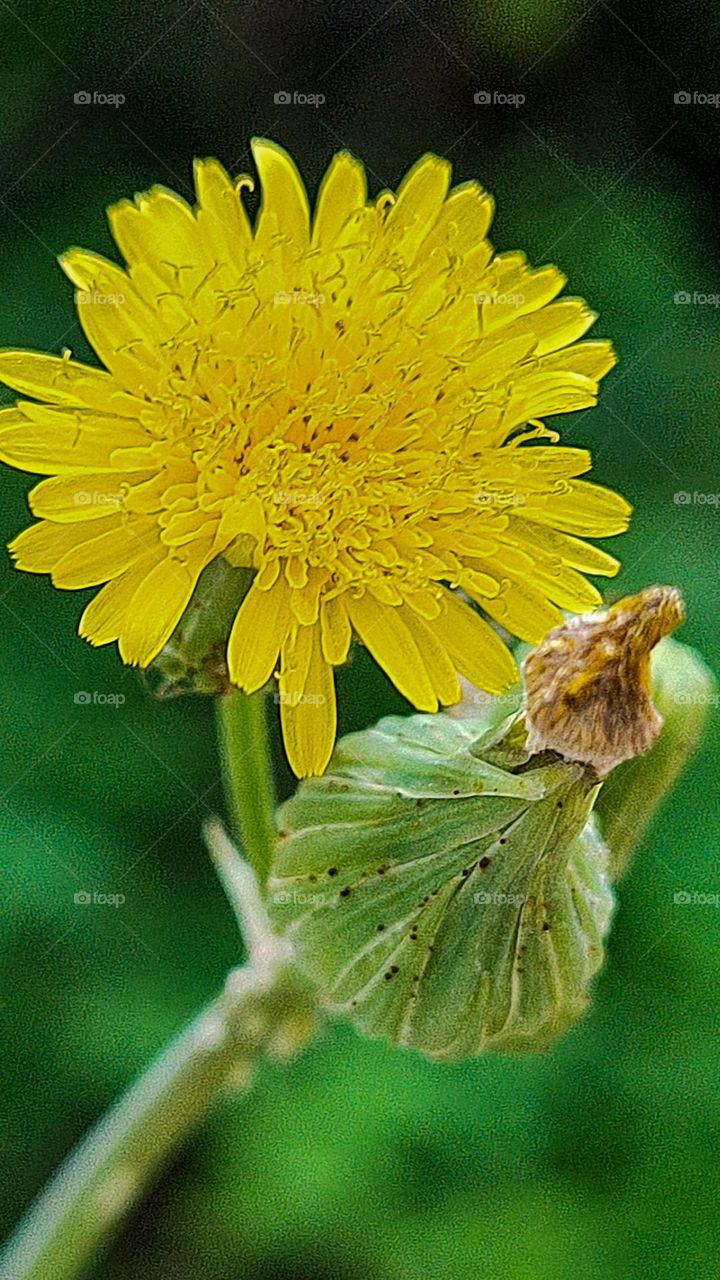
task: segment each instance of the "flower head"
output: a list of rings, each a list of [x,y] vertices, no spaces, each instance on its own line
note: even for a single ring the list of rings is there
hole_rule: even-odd
[[[450,165],[428,154],[410,170],[397,192],[368,200],[363,166],[346,152],[336,155],[321,185],[313,217],[299,172],[285,151],[262,139],[252,145],[263,194],[254,227],[242,206],[243,177],[234,184],[214,159],[196,163],[196,207],[161,187],[110,208],[110,225],[127,267],[74,248],[61,261],[76,288],[80,322],[105,369],[31,352],[0,352],[0,378],[28,399],[0,412],[0,457],[14,466],[48,475],[29,495],[37,522],[10,546],[19,569],[49,574],[59,588],[101,587],[82,615],[79,632],[97,646],[116,641],[123,661],[145,667],[155,659],[185,612],[203,569],[219,557],[254,572],[226,641],[230,681],[250,693],[279,672],[281,719],[290,763],[300,775],[323,771],[332,749],[336,721],[333,667],[344,662],[356,634],[409,701],[428,712],[458,700],[457,671],[487,691],[500,692],[516,679],[514,664],[499,636],[466,600],[521,638],[537,642],[567,609],[588,609],[600,600],[583,573],[613,574],[617,561],[580,539],[622,532],[630,510],[619,496],[579,478],[591,467],[588,451],[560,446],[540,418],[594,405],[600,379],[615,362],[608,342],[579,342],[595,318],[579,299],[555,300],[565,282],[555,266],[531,269],[520,252],[495,256],[486,238],[493,202],[474,182],[449,190]]]

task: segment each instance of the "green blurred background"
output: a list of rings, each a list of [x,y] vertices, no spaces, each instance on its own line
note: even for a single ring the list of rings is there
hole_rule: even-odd
[[[0,139],[0,343],[89,357],[55,255],[72,243],[112,253],[103,213],[106,204],[160,180],[188,195],[192,155],[215,154],[235,172],[249,168],[249,135],[265,133],[293,150],[313,190],[333,150],[345,145],[365,160],[375,189],[392,185],[424,149],[450,156],[459,180],[478,177],[499,198],[493,243],[560,266],[602,316],[596,333],[613,337],[622,358],[596,410],[559,421],[564,438],[593,448],[596,479],[621,489],[637,507],[631,532],[613,546],[625,563],[613,595],[657,581],[679,584],[690,608],[683,636],[717,663],[719,509],[716,200],[720,109],[699,99],[675,102],[675,94],[717,94],[719,10],[706,3],[640,5],[528,0],[454,3],[259,0],[205,3],[1,0],[2,132]],[[297,1064],[263,1073],[252,1096],[220,1106],[175,1161],[94,1274],[106,1280],[285,1280],[435,1280],[716,1277],[720,1268],[717,980],[720,967],[720,912],[711,906],[675,904],[676,891],[717,892],[717,715],[705,749],[657,819],[628,876],[592,1012],[545,1056],[441,1066],[358,1039],[347,1026],[333,1025]],[[0,1127],[4,1135],[2,1227],[7,1229],[68,1148],[169,1035],[215,991],[238,954],[235,927],[199,840],[200,819],[221,805],[211,704],[191,699],[157,704],[110,650],[94,652],[73,634],[85,595],[55,593],[44,579],[14,574],[5,556],[0,571],[3,1052],[0,1058]],[[358,728],[399,703],[362,654],[340,675],[342,729]],[[2,470],[0,528],[3,542],[26,524],[27,476]],[[81,891],[126,895],[121,907],[76,904]],[[321,107],[275,103],[280,91],[326,95]],[[78,92],[126,95],[120,107],[75,103]],[[521,107],[473,101],[482,92],[525,94]],[[123,705],[76,703],[79,691],[125,696]]]

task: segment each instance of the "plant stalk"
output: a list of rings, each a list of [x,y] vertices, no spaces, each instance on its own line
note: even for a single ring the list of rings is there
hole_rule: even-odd
[[[276,838],[273,816],[274,808],[274,794],[268,736],[268,729],[264,694],[260,692],[249,696],[239,691],[216,699],[220,756],[228,810],[237,837],[262,886],[266,882]]]
[[[249,1089],[257,1064],[266,1058],[291,1057],[312,1035],[315,1023],[313,997],[293,966],[290,945],[272,931],[255,871],[239,856],[220,823],[212,821],[204,831],[216,867],[245,938],[248,963],[230,972],[224,990],[180,1033],[79,1144],[35,1202],[0,1256],[0,1274],[4,1280],[76,1280],[108,1242],[163,1165],[225,1089]],[[221,719],[233,751],[230,778],[234,800],[249,848],[267,866],[272,826],[268,785],[260,786],[255,771],[265,758],[263,708],[258,699],[251,710],[233,708]],[[254,770],[237,768],[236,735],[244,722],[252,730],[249,757]]]

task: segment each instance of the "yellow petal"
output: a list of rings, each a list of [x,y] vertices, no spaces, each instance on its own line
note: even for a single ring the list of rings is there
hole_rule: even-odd
[[[540,356],[565,348],[582,336],[592,325],[597,318],[582,299],[572,298],[549,304],[540,310],[514,320],[512,328],[513,335],[524,333],[535,335],[536,340],[535,353]]]
[[[517,682],[517,671],[513,658],[497,634],[467,605],[446,589],[444,593],[445,611],[435,620],[427,623],[446,650],[460,674],[478,687],[490,693],[501,694]]]
[[[553,627],[562,621],[562,612],[552,604],[543,590],[539,589],[527,579],[517,582],[505,579],[502,584],[499,594],[491,599],[483,598],[481,602],[485,611],[512,634],[527,642],[536,643]]]
[[[200,574],[213,555],[204,544],[194,548],[185,560],[169,555],[153,567],[137,587],[128,607],[126,617],[119,635],[119,650],[122,660],[129,665],[147,666],[163,647],[174,630],[189,602]]]
[[[67,359],[29,351],[5,349],[0,351],[0,381],[16,391],[56,405],[79,406],[107,406],[112,395],[119,390],[109,373]]]
[[[291,768],[298,777],[316,776],[323,773],[331,756],[337,727],[336,702],[332,668],[323,658],[319,626],[295,627],[283,647],[279,681],[281,720],[285,748]]]
[[[313,246],[325,250],[331,247],[347,220],[366,204],[367,194],[364,166],[346,151],[335,155],[321,183],[317,199],[312,238]]]
[[[488,272],[490,286],[487,291],[489,297],[481,304],[480,313],[483,333],[489,334],[509,325],[521,317],[537,312],[551,302],[567,283],[565,277],[553,264],[534,270],[525,264],[523,255],[514,252],[496,256]],[[486,291],[480,288],[481,295]]]
[[[162,380],[171,370],[170,359],[160,347],[160,342],[170,340],[173,336],[161,321],[160,311],[152,310],[136,291],[128,275],[112,263],[95,254],[73,248],[60,257],[61,265],[78,290],[76,297],[79,320],[89,342],[119,383],[140,396],[149,396],[159,391]]]
[[[596,340],[577,344],[569,348],[543,357],[540,364],[543,371],[565,370],[582,375],[596,382],[600,381],[617,363],[617,357],[610,341]]]
[[[79,635],[95,646],[101,646],[117,640],[123,628],[136,591],[160,556],[164,555],[163,548],[158,548],[104,586],[88,604],[81,617],[78,629]]]
[[[292,622],[289,599],[290,592],[284,577],[280,576],[272,587],[262,591],[254,580],[235,618],[228,644],[228,667],[231,681],[249,693],[261,688],[273,674],[280,650]]]
[[[519,379],[513,387],[511,397],[503,416],[503,425],[507,434],[515,428],[530,421],[556,414],[562,414],[592,407],[597,403],[598,388],[596,382],[582,375],[571,372],[546,372],[542,370]]]
[[[574,480],[569,482],[565,491],[550,495],[545,502],[531,493],[523,510],[523,518],[550,525],[565,533],[598,537],[612,536],[625,531],[633,508],[623,497],[611,490],[587,481]]]
[[[120,511],[123,506],[123,486],[141,477],[145,473],[106,473],[100,472],[55,477],[42,481],[31,490],[28,501],[34,515],[62,522],[74,522],[101,519],[110,513]]]
[[[58,524],[51,521],[42,521],[22,531],[8,546],[18,570],[36,573],[49,573],[68,552],[97,537],[100,530],[114,528],[121,522],[118,514],[108,514],[102,524],[93,522],[81,525]]]
[[[527,542],[532,548],[540,550],[543,555],[555,558],[577,570],[604,576],[614,576],[619,569],[618,561],[603,550],[579,539],[550,527],[527,521],[513,514],[512,530],[515,537]]]
[[[214,159],[204,159],[195,161],[195,184],[199,205],[196,216],[199,230],[207,251],[217,262],[229,264],[239,274],[244,271],[246,263],[246,251],[252,241],[251,227],[239,191],[218,161]]]
[[[52,569],[52,580],[55,587],[63,589],[77,589],[99,585],[118,576],[135,563],[146,556],[149,550],[158,546],[157,531],[153,521],[137,521],[130,525],[120,521],[111,528],[106,527],[110,521],[92,525],[95,538],[81,541],[61,558]]]
[[[412,167],[403,180],[398,190],[397,197],[386,218],[385,227],[387,234],[392,237],[393,248],[403,256],[406,262],[412,262],[426,237],[436,223],[449,187],[451,167],[447,161],[431,154],[426,154]]]
[[[252,140],[252,153],[260,180],[262,196],[255,234],[256,243],[261,244],[265,243],[266,231],[264,226],[266,214],[276,214],[283,236],[289,236],[299,248],[306,248],[309,240],[310,213],[307,194],[301,177],[291,157],[278,145],[266,139],[256,138]]]
[[[82,471],[113,470],[113,454],[120,447],[139,447],[151,439],[140,424],[125,418],[106,418],[91,412],[21,402],[16,409],[0,410],[0,460],[20,469],[50,475]]]
[[[447,651],[429,625],[408,607],[402,610],[402,617],[415,641],[430,681],[439,703],[444,706],[452,705],[460,699],[460,688],[455,667]]]
[[[332,665],[339,665],[345,662],[347,658],[352,638],[352,630],[345,605],[341,598],[336,597],[330,600],[323,601],[321,607],[321,632],[324,658]]]
[[[475,182],[468,182],[452,190],[443,205],[432,233],[432,243],[441,242],[454,254],[462,257],[482,249],[494,213],[494,200]]]
[[[213,259],[207,251],[196,220],[188,203],[175,193],[158,185],[145,192],[137,195],[134,203],[123,199],[108,210],[108,217],[113,235],[135,278],[135,269],[146,262],[156,276],[185,298],[190,298],[213,264]]]
[[[398,689],[418,710],[432,712],[438,710],[438,701],[413,636],[402,618],[400,608],[381,605],[368,593],[357,599],[347,596],[347,607],[350,619],[361,640]]]

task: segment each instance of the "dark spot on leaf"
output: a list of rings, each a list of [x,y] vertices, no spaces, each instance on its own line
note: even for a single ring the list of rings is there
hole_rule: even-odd
[[[349,886],[345,886],[340,892],[339,896],[343,898],[347,898],[350,894],[351,890]]]
[[[337,875],[338,871],[336,867],[330,867],[327,872],[328,876],[333,877]]]
[[[377,925],[377,932],[381,932],[385,930],[385,925],[381,923]]]
[[[491,861],[490,857],[486,855],[479,860],[478,865],[481,870],[485,870],[490,865]]]

